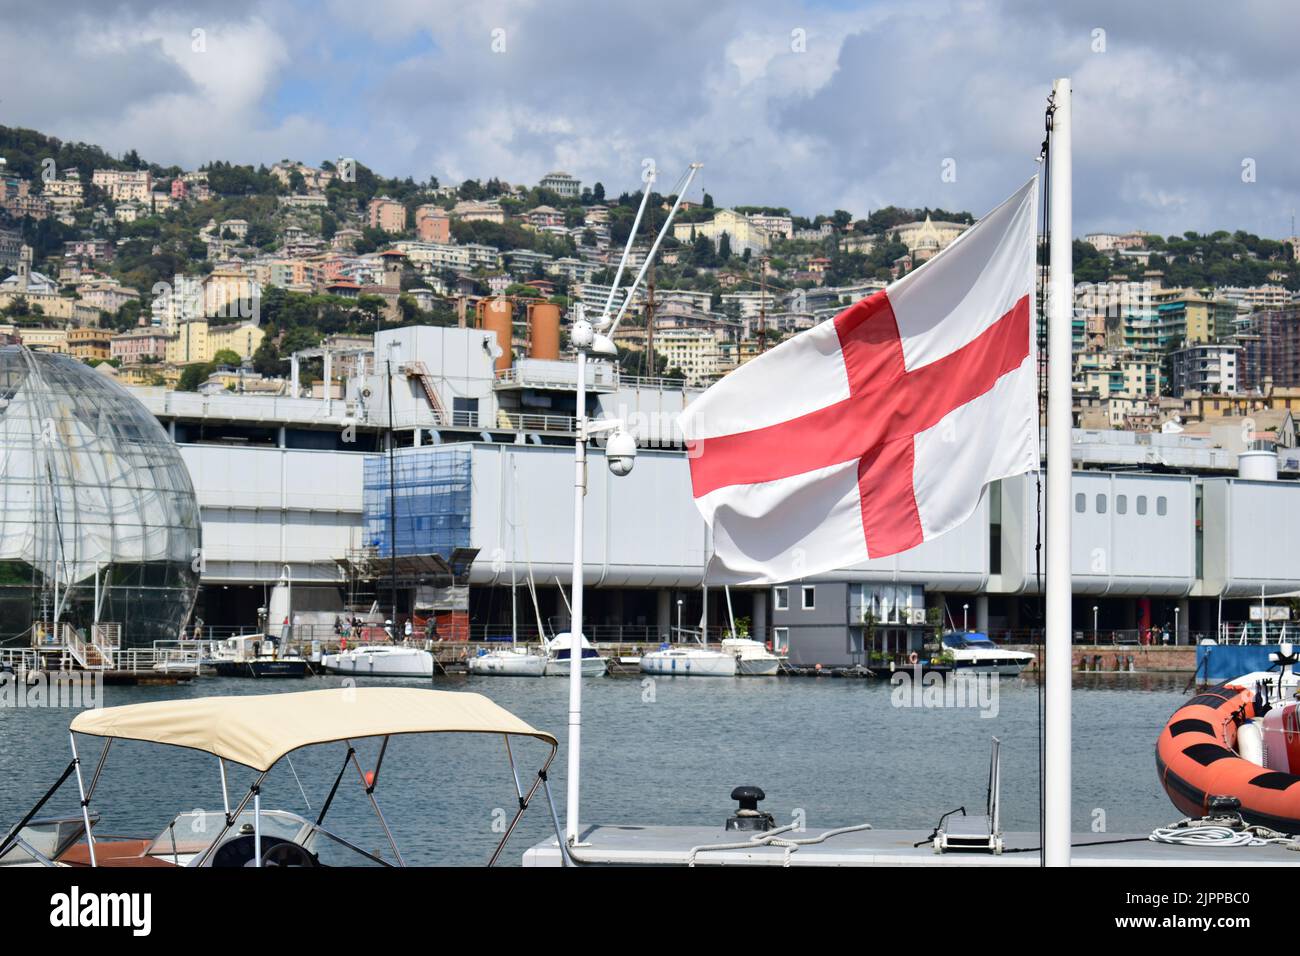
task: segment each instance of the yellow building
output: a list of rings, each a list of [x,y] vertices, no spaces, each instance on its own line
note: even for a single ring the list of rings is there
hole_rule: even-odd
[[[164,386],[173,390],[179,383],[181,372],[180,368],[160,363],[146,363],[136,365],[124,366],[116,370],[116,379],[124,385],[149,387]]]
[[[68,329],[66,337],[68,351],[75,357],[84,361],[107,361],[111,356],[111,348],[112,334],[111,330],[91,327]]]
[[[249,359],[261,344],[266,332],[259,326],[251,322],[245,322],[216,326],[210,326],[208,330],[208,345],[212,357],[222,350],[231,350],[244,359]]]
[[[209,344],[209,325],[206,319],[192,319],[181,323],[177,326],[176,335],[167,345],[166,360],[171,365],[184,365],[209,362],[213,353]]]
[[[26,347],[48,351],[64,353],[68,353],[68,330],[64,328],[35,328],[19,327],[17,333]]]

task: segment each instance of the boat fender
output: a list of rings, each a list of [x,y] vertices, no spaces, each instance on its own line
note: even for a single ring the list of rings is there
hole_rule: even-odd
[[[1244,759],[1261,766],[1265,766],[1263,738],[1261,729],[1255,720],[1245,720],[1237,730],[1237,749],[1240,756]]]
[[[913,665],[917,664],[919,660],[919,655],[914,651],[909,654],[909,663]]]

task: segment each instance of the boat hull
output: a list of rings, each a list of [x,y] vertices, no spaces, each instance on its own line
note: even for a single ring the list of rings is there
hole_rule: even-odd
[[[434,671],[434,658],[428,651],[419,651],[408,654],[393,655],[387,654],[367,654],[363,652],[350,652],[346,654],[326,655],[322,658],[322,666],[330,673],[355,676],[403,678],[431,678]]]
[[[602,657],[583,657],[582,662],[582,677],[600,677],[606,674],[608,666],[607,659]],[[545,676],[554,676],[567,677],[571,675],[571,661],[567,658],[549,658],[546,663]]]
[[[742,676],[774,676],[778,674],[780,669],[781,659],[777,657],[768,659],[760,658],[738,658],[737,665],[737,675]]]
[[[676,654],[669,652],[657,652],[642,656],[640,668],[643,673],[660,676],[729,677],[737,676],[738,666],[737,660],[733,655],[721,653],[704,655]]]
[[[468,673],[476,675],[493,676],[538,677],[544,676],[548,663],[547,658],[534,654],[491,653],[468,659],[467,664]]]
[[[304,660],[284,659],[269,659],[249,661],[218,661],[215,666],[217,676],[226,677],[280,678],[293,679],[305,678],[309,673],[308,663]]]

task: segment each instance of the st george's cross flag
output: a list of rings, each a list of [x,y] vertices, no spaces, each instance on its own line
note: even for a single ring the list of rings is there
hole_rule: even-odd
[[[713,551],[727,578],[738,583],[777,583],[852,566],[909,550],[960,525],[975,511],[987,483],[1038,468],[1038,413],[1032,311],[1035,271],[1036,177],[915,271],[730,373],[684,410],[678,421],[688,446],[693,497],[713,533]]]

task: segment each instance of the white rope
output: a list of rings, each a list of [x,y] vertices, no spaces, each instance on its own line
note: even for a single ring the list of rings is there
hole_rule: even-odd
[[[791,856],[799,847],[822,843],[828,839],[841,834],[872,829],[872,824],[865,823],[828,830],[814,837],[795,839],[781,838],[780,834],[793,830],[797,825],[792,823],[754,836],[745,841],[736,843],[703,845],[692,847],[688,853],[687,866],[693,868],[696,864],[696,855],[702,852],[728,850],[745,850],[768,846],[785,848],[781,866],[786,867],[790,866]]]
[[[1279,845],[1300,851],[1300,842],[1292,837],[1263,827],[1253,826],[1236,827],[1218,824],[1196,823],[1189,818],[1174,826],[1157,828],[1148,837],[1153,842],[1175,845],[1202,846],[1252,846]]]

